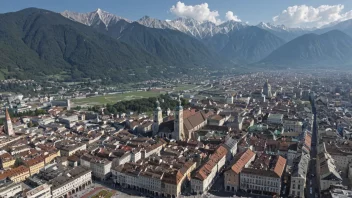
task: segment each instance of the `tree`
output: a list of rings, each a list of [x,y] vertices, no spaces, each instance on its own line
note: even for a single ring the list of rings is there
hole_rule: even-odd
[[[22,159],[20,158],[16,158],[14,165],[14,167],[18,167],[22,165],[24,165],[24,163]]]

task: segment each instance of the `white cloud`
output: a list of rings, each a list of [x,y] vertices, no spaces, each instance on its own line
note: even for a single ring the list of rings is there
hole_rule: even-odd
[[[207,3],[203,3],[198,5],[186,5],[183,3],[179,1],[174,5],[170,8],[170,12],[176,15],[176,16],[183,17],[192,18],[196,20],[201,22],[206,21],[210,21],[217,24],[222,22],[219,18],[218,20],[219,15],[218,11],[214,10],[215,11],[211,11]]]
[[[236,14],[235,16],[234,13],[232,11],[228,11],[226,14],[226,19],[229,20],[236,21],[237,22],[241,22],[241,21]]]
[[[308,28],[315,27],[320,27],[328,24],[333,22],[337,22],[347,20],[352,18],[352,10],[347,12],[343,12],[344,5],[339,4],[337,5],[322,5],[318,7],[309,6],[305,5],[297,5],[289,7],[280,14],[274,17],[273,18],[273,22],[278,25],[283,24],[289,27],[304,27]]]

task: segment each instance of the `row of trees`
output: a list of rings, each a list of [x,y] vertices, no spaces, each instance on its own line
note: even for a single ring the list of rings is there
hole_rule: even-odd
[[[108,104],[105,107],[105,112],[103,113],[110,114],[124,113],[133,112],[143,113],[146,112],[151,112],[155,109],[156,105],[156,100],[158,99],[160,103],[160,106],[164,111],[169,108],[172,110],[177,106],[178,102],[177,100],[174,100],[167,94],[163,95],[161,95],[157,98],[153,97],[149,98],[137,99],[128,101],[124,101],[118,102],[114,105]],[[181,98],[181,102],[183,106],[188,107],[189,105],[188,101],[185,100]],[[95,111],[100,110],[96,107],[91,107],[90,111],[91,110]]]
[[[42,115],[47,113],[46,110],[42,109],[37,109],[33,111],[31,110],[30,110],[23,112],[14,112],[10,110],[9,113],[11,117],[15,117],[30,116],[35,116]]]
[[[10,117],[12,118],[16,117],[29,116],[35,116],[42,115],[48,113],[45,110],[41,109],[36,109],[35,111],[31,111],[31,110],[23,112],[17,112],[17,113],[10,110],[9,111]],[[5,121],[5,118],[1,118],[0,121],[0,125],[3,125]],[[36,126],[34,124],[30,123],[29,125],[32,127],[32,126]]]

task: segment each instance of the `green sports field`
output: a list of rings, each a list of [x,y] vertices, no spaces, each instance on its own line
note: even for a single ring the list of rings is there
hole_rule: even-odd
[[[98,96],[81,99],[73,99],[72,102],[74,103],[73,106],[89,106],[107,104],[114,104],[119,101],[128,100],[138,99],[143,98],[156,97],[160,95],[160,92],[156,91],[135,91],[133,92],[125,93],[108,95],[102,96]],[[181,84],[175,88],[174,91],[180,91],[192,89],[196,87],[196,85],[186,84]],[[167,91],[168,90],[163,90],[163,92]]]
[[[193,84],[184,84],[177,86],[175,89],[175,91],[180,91],[189,90],[194,88],[197,87],[197,86]]]

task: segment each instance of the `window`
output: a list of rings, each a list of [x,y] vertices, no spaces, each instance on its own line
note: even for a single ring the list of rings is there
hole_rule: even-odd
[[[296,186],[299,188],[297,189],[300,189],[300,185]]]
[[[294,183],[292,189],[295,189],[295,185]]]

